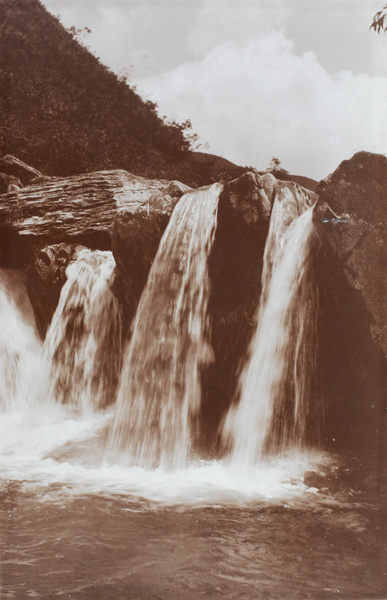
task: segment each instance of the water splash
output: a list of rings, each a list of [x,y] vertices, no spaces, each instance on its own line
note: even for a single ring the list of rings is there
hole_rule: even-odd
[[[32,308],[21,275],[9,270],[0,269],[0,328],[1,332],[0,341],[0,411],[6,411],[22,409],[33,405],[44,392],[46,385],[46,371],[43,359],[42,344],[38,337]]]
[[[265,250],[261,297],[256,319],[257,327],[251,343],[248,360],[240,378],[239,389],[240,400],[239,405],[231,407],[224,422],[222,437],[224,445],[229,449],[231,463],[244,465],[255,464],[267,454],[284,452],[288,448],[302,448],[306,443],[308,417],[310,410],[310,384],[315,358],[315,338],[317,311],[317,291],[311,272],[312,258],[319,243],[312,222],[313,207],[308,207],[307,197],[299,192],[295,194],[283,187],[274,202],[269,232]]]
[[[121,311],[117,300],[110,289],[115,263],[111,252],[94,251],[87,249],[82,249],[76,254],[75,259],[66,269],[67,280],[61,291],[60,299],[45,340],[45,351],[47,363],[51,365],[51,377],[50,396],[55,402],[68,403],[81,412],[91,412],[108,404],[114,395],[121,363]]]
[[[152,468],[158,465],[174,468],[182,467],[186,464],[201,400],[200,372],[203,365],[211,361],[212,353],[208,340],[209,327],[207,309],[209,296],[208,257],[214,239],[219,195],[223,186],[219,184],[215,184],[209,188],[185,194],[175,208],[166,231],[162,239],[145,288],[140,301],[133,327],[132,338],[126,354],[117,403],[117,410],[110,442],[111,449],[114,455],[131,464],[140,465]]]

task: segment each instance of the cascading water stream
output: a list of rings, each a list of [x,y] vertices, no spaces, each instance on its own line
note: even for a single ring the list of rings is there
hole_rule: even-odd
[[[307,424],[310,411],[310,383],[315,357],[315,336],[317,309],[317,291],[311,273],[312,258],[319,242],[312,223],[313,207],[309,207],[306,196],[299,190],[295,195],[287,188],[282,188],[274,203],[265,251],[262,279],[262,293],[256,319],[257,327],[250,346],[249,356],[239,382],[239,404],[231,407],[224,422],[222,434],[223,443],[230,452],[231,464],[251,466],[268,454],[279,453],[291,448],[300,448],[305,445]]]
[[[121,314],[118,302],[110,288],[113,278],[115,262],[111,252],[94,251],[83,248],[66,270],[67,280],[61,291],[60,299],[45,340],[45,352],[47,363],[51,368],[51,379],[49,395],[52,401],[67,404],[81,412],[91,412],[106,405],[113,399],[121,365]]]
[[[45,390],[47,382],[45,364],[43,359],[42,344],[37,335],[32,307],[29,301],[25,286],[18,273],[0,269],[0,328],[1,332],[0,343],[0,411],[10,411],[28,408],[37,402]]]
[[[184,467],[189,454],[191,439],[195,434],[195,423],[200,407],[201,397],[200,368],[212,360],[212,351],[208,341],[209,327],[207,312],[209,293],[208,258],[214,239],[217,215],[218,198],[222,188],[221,184],[215,184],[209,188],[184,194],[175,208],[161,242],[140,301],[132,330],[132,337],[127,350],[119,390],[116,415],[110,439],[110,446],[113,454],[128,463],[148,467],[160,466],[170,468]]]

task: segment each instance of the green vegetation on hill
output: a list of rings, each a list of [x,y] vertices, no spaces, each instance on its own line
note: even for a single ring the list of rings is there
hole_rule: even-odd
[[[234,166],[225,173],[220,173],[216,162],[210,167],[192,159],[189,142],[184,134],[188,124],[168,124],[158,117],[155,105],[144,101],[126,83],[122,81],[84,47],[36,0],[0,0],[0,155],[13,154],[48,175],[67,175],[101,169],[122,168],[139,175],[162,178],[176,178],[190,184],[205,184],[221,177],[234,177],[247,170]]]

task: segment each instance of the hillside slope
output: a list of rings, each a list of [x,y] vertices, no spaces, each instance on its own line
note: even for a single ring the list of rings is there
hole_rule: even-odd
[[[67,175],[102,169],[122,168],[139,175],[153,177],[178,178],[190,184],[203,184],[219,178],[218,168],[208,168],[192,160],[188,142],[184,135],[185,125],[168,124],[159,118],[154,104],[142,100],[125,82],[120,80],[81,44],[36,0],[0,0],[0,113],[2,117],[0,127],[0,154],[13,154],[47,174]],[[233,176],[245,170],[232,165]]]

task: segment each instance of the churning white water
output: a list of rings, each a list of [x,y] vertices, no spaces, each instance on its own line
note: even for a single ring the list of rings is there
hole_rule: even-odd
[[[42,344],[36,332],[34,317],[25,286],[19,274],[12,271],[0,269],[0,411],[18,410],[32,405],[40,399],[46,388],[46,371],[42,355]]]
[[[192,438],[195,434],[195,422],[201,405],[201,367],[212,360],[212,352],[208,341],[209,329],[207,310],[209,294],[208,259],[215,233],[218,200],[222,187],[219,183],[209,188],[187,193],[178,202],[162,239],[139,304],[132,331],[132,337],[126,354],[117,402],[117,410],[111,437],[111,446],[113,454],[130,464],[152,467],[159,465],[176,468],[184,466],[188,457]]]
[[[231,464],[254,465],[266,455],[285,451],[289,448],[302,448],[306,442],[306,431],[311,402],[310,393],[310,381],[315,359],[315,336],[317,309],[317,293],[311,272],[312,259],[318,240],[312,222],[313,207],[308,207],[305,196],[300,190],[294,194],[284,187],[275,199],[265,251],[262,281],[262,293],[256,317],[256,330],[251,343],[248,359],[240,378],[239,389],[240,400],[238,405],[231,407],[225,419],[222,435],[225,446],[229,448]]]
[[[118,301],[111,291],[111,286],[114,274],[115,262],[111,252],[94,251],[82,248],[76,255],[75,259],[66,269],[67,280],[61,291],[60,299],[45,340],[45,352],[47,364],[51,366],[51,379],[49,395],[53,402],[66,403],[79,411],[89,412],[105,406],[113,400],[121,362],[121,313]]]

